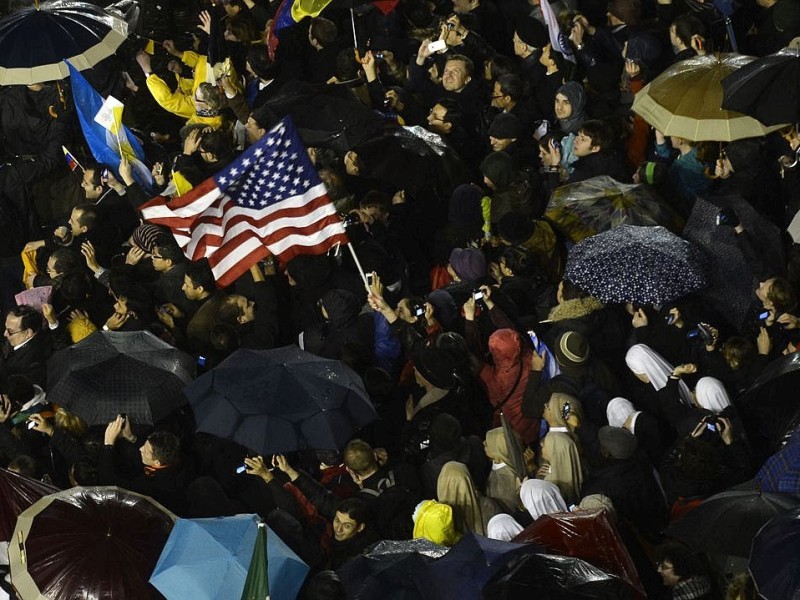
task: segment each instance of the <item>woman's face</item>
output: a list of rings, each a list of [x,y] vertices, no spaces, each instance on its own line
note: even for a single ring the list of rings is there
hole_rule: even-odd
[[[568,98],[563,93],[557,93],[555,99],[555,103],[554,110],[555,114],[558,119],[566,119],[572,116],[572,106]]]

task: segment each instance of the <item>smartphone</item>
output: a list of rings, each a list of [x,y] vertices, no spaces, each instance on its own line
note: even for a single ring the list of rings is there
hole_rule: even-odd
[[[436,40],[428,44],[428,49],[431,53],[440,52],[446,49],[448,44],[443,40]]]
[[[562,408],[562,416],[565,421],[569,416],[571,407],[569,402],[565,402]]]
[[[473,293],[473,299],[476,301],[483,300],[484,296],[483,292],[480,290],[475,290]]]
[[[201,367],[205,367],[206,363],[207,360],[205,356],[201,355],[197,357],[197,366]]]
[[[715,433],[717,432],[717,427],[715,423],[711,422],[707,422],[706,426],[708,431]]]
[[[424,316],[425,312],[425,306],[421,304],[419,305],[415,305],[414,308],[414,314],[417,318],[418,317]]]
[[[766,310],[759,313],[758,318],[761,321],[765,321],[769,318],[770,314],[770,310]]]
[[[32,420],[28,420],[27,425],[27,429],[30,430],[34,429],[35,425],[36,427],[36,422]]]
[[[236,473],[239,474],[245,473],[247,469],[247,467],[244,463],[236,468]]]
[[[676,315],[672,313],[670,313],[665,317],[665,321],[667,325],[672,325],[675,323],[676,319]]]
[[[373,273],[371,272],[367,273],[366,274],[367,284],[371,286],[373,283]]]
[[[557,139],[552,138],[549,143],[551,147],[552,148],[556,150],[561,151],[562,150],[562,146],[560,142],[561,141],[555,140]]]

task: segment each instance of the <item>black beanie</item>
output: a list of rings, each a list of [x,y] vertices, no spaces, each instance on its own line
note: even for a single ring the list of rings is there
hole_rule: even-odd
[[[549,38],[546,26],[536,19],[532,17],[525,17],[518,20],[515,26],[515,31],[520,40],[529,46],[536,48],[542,48],[549,43]]]
[[[448,390],[453,388],[455,384],[454,374],[455,368],[455,361],[449,353],[439,348],[428,347],[424,347],[415,352],[412,358],[413,365],[425,379],[431,383],[435,387]]]
[[[517,139],[522,137],[523,133],[523,127],[521,122],[515,115],[508,113],[499,113],[493,120],[488,130],[488,135],[497,139]]]

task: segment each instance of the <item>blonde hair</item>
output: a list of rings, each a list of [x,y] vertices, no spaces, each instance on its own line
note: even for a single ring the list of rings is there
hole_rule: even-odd
[[[76,438],[81,438],[88,432],[88,424],[80,417],[60,407],[56,410],[54,419],[56,427]]]

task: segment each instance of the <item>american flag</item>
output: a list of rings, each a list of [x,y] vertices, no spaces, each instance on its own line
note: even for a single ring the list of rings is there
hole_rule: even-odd
[[[170,200],[159,196],[142,206],[143,217],[148,222],[168,227],[186,255],[193,261],[207,257],[218,285],[222,287],[229,285],[259,260],[271,254],[285,262],[300,254],[322,254],[338,243],[348,243],[344,227],[296,132],[290,117],[286,117],[224,169],[183,196]]]

